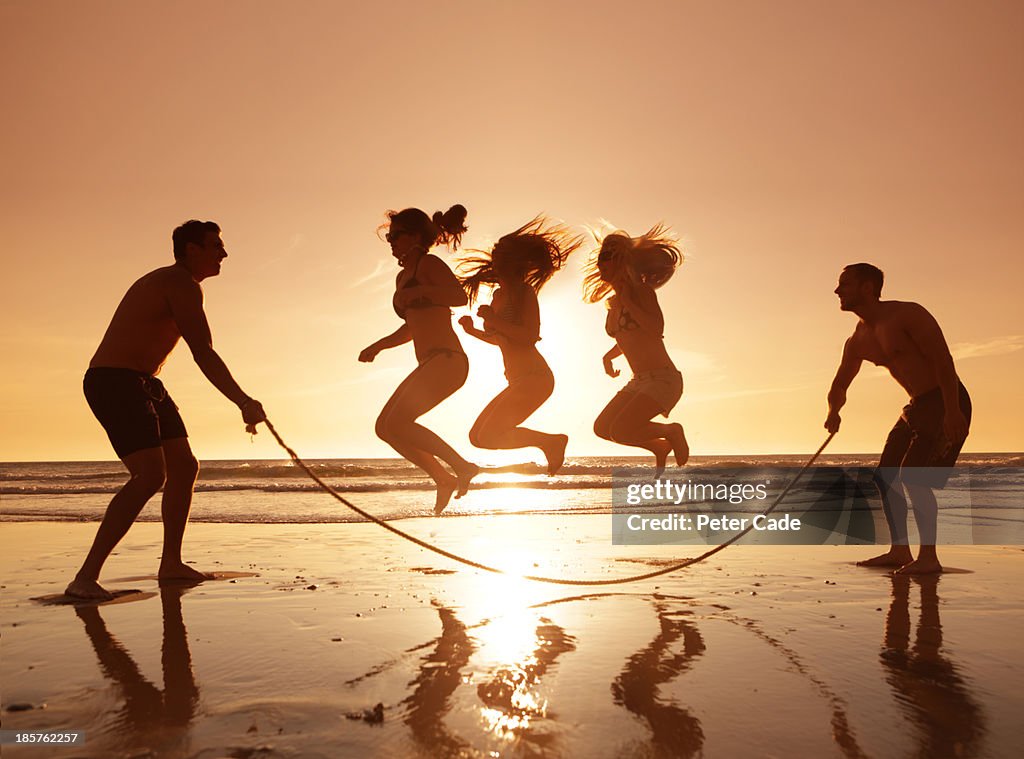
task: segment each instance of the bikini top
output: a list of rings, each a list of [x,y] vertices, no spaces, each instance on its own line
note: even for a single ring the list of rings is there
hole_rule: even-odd
[[[405,319],[406,314],[409,309],[417,309],[437,306],[428,297],[424,296],[415,299],[407,304],[405,308],[399,308],[397,299],[398,293],[403,290],[419,286],[418,280],[416,276],[420,264],[425,256],[422,256],[416,263],[412,276],[403,283],[401,287],[397,288],[393,301],[393,307],[396,314],[400,318]]]
[[[625,307],[620,306],[618,310],[618,317],[613,319],[613,310],[609,307],[609,312],[606,318],[606,332],[609,336],[613,337],[621,332],[629,332],[637,330],[642,327]]]

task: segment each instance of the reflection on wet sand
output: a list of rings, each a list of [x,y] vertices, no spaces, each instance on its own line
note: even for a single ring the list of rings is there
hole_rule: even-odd
[[[505,749],[518,756],[568,756],[559,744],[558,716],[539,690],[544,677],[551,675],[561,655],[576,651],[577,639],[545,616],[530,622],[528,611],[625,595],[653,603],[659,629],[651,642],[629,657],[610,689],[613,702],[644,722],[651,733],[644,743],[631,747],[637,755],[664,757],[697,757],[704,752],[705,734],[699,718],[662,692],[664,687],[686,673],[707,650],[707,644],[698,627],[692,597],[601,592],[541,602],[506,616],[465,625],[452,610],[434,602],[442,626],[440,638],[407,649],[403,655],[349,681],[353,686],[396,666],[413,654],[420,657],[411,693],[401,704],[407,709],[404,721],[423,756],[471,756],[480,749],[479,737],[453,735],[445,724],[456,704],[452,694],[469,680],[474,656],[497,662],[476,688],[480,721],[489,736],[503,741]],[[902,707],[923,735],[915,756],[971,756],[977,754],[983,732],[981,714],[953,665],[939,654],[941,639],[935,578],[913,579],[922,585],[922,610],[916,643],[910,648],[909,577],[893,579],[893,602],[889,611],[882,661]],[[841,754],[852,759],[866,757],[851,726],[846,701],[793,650],[760,628],[756,620],[740,617],[716,605],[712,614],[760,638],[787,661],[792,670],[806,679],[831,710],[831,738]],[[498,657],[489,656],[493,648],[513,649]]]
[[[654,756],[690,757],[697,754],[702,750],[704,735],[699,720],[682,707],[662,699],[658,696],[658,686],[669,682],[690,668],[694,660],[705,652],[706,646],[698,630],[681,615],[690,613],[671,609],[659,602],[656,606],[660,631],[650,644],[629,658],[622,672],[611,687],[615,703],[646,720],[651,730],[651,748]],[[681,638],[683,651],[672,654],[671,649]]]
[[[76,607],[76,614],[82,620],[103,674],[119,688],[124,701],[123,705],[102,731],[118,742],[124,742],[123,748],[147,748],[153,750],[182,749],[199,701],[199,689],[193,675],[191,657],[181,607],[181,597],[191,586],[175,585],[160,588],[163,613],[163,635],[161,660],[164,686],[162,691],[146,679],[127,649],[109,632],[97,606]]]
[[[462,682],[461,672],[476,649],[466,631],[466,627],[451,610],[435,603],[443,627],[433,652],[422,658],[418,675],[409,685],[414,687],[412,694],[401,703],[409,707],[403,720],[410,729],[413,740],[430,756],[457,756],[469,753],[471,744],[449,732],[443,720],[450,709],[450,697]]]
[[[547,716],[547,702],[538,696],[535,687],[561,654],[576,650],[575,641],[564,629],[542,617],[535,633],[536,649],[521,661],[505,665],[496,669],[490,679],[478,686],[477,693],[485,707],[482,714],[491,732],[502,737],[517,739],[520,748],[531,746],[550,749],[556,735],[542,733],[532,722]]]
[[[846,699],[838,694],[823,678],[815,673],[813,668],[794,650],[784,644],[779,638],[764,631],[756,620],[739,616],[723,610],[723,618],[742,627],[747,632],[756,635],[775,651],[787,660],[792,669],[807,680],[827,703],[831,711],[830,725],[832,738],[843,755],[849,759],[866,759],[867,755],[861,748],[854,730],[851,726]]]
[[[655,596],[660,632],[649,645],[631,657],[611,688],[615,702],[648,721],[652,732],[651,744],[656,755],[691,756],[700,752],[704,737],[699,721],[678,705],[661,702],[657,694],[658,687],[686,671],[705,650],[704,640],[694,625],[682,617],[692,612],[669,606],[671,602],[691,602],[687,597]],[[481,714],[490,734],[513,741],[517,754],[555,756],[562,754],[554,744],[557,734],[539,729],[538,720],[555,718],[535,689],[545,675],[553,669],[560,655],[577,650],[575,638],[543,616],[533,633],[532,651],[517,660],[494,669],[489,679],[477,686],[477,695],[482,703]],[[503,620],[486,619],[469,627],[458,619],[454,611],[434,602],[442,624],[441,636],[433,642],[434,650],[420,660],[418,676],[409,684],[414,687],[412,694],[401,703],[409,708],[405,719],[414,740],[427,755],[452,757],[472,754],[471,743],[450,733],[443,721],[451,708],[450,697],[464,680],[461,673],[477,650],[469,631],[498,624]],[[532,609],[631,594],[604,593],[571,596],[533,605]],[[398,664],[400,660],[392,660],[348,681],[348,685],[356,685]],[[668,650],[681,640],[683,652],[672,655]],[[406,650],[407,654],[420,651],[427,646],[418,645]]]
[[[880,658],[900,708],[917,731],[917,745],[913,755],[921,757],[969,757],[979,755],[985,730],[983,715],[953,663],[942,654],[942,631],[937,590],[940,575],[919,576],[893,575],[892,580],[892,597],[886,620],[882,651]],[[911,582],[920,585],[921,610],[914,644],[910,644],[911,623],[909,606]]]

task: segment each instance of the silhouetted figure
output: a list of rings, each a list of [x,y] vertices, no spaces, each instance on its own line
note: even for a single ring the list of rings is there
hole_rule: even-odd
[[[581,243],[581,239],[571,237],[564,227],[551,225],[542,216],[500,238],[490,252],[464,262],[467,275],[462,281],[471,305],[476,301],[482,285],[496,286],[490,305],[481,305],[476,313],[483,321],[483,329],[478,329],[469,315],[459,320],[466,333],[500,348],[509,385],[485,407],[470,431],[470,443],[481,448],[496,449],[539,448],[545,455],[549,475],[555,474],[562,465],[568,439],[567,435],[543,433],[520,426],[549,398],[554,388],[554,376],[536,344],[540,339],[540,311],[537,297],[540,290]]]
[[[899,706],[917,731],[917,749],[910,755],[928,759],[944,757],[969,757],[981,755],[981,745],[985,730],[981,711],[952,662],[942,654],[942,631],[939,613],[938,575],[923,575],[912,578],[898,574],[892,576],[892,598],[885,624],[885,631],[880,659]],[[920,586],[921,610],[914,643],[910,645],[910,589],[912,580]]]
[[[470,748],[466,741],[450,733],[444,723],[444,717],[450,709],[449,698],[462,683],[463,677],[462,671],[475,651],[475,647],[466,632],[466,628],[453,611],[434,602],[440,617],[442,632],[432,653],[423,658],[421,668],[416,678],[409,684],[415,687],[412,694],[402,702],[409,707],[403,722],[409,727],[414,741],[427,751],[430,757],[469,756]]]
[[[128,482],[111,500],[85,561],[65,592],[75,597],[108,599],[111,595],[97,583],[102,566],[150,498],[163,488],[162,509],[164,540],[159,572],[160,579],[203,580],[210,576],[187,566],[182,560],[181,547],[198,469],[178,408],[156,375],[179,340],[184,337],[198,366],[214,386],[239,407],[248,430],[254,434],[256,423],[266,420],[261,404],[243,392],[213,347],[211,331],[204,311],[201,281],[220,273],[222,260],[228,256],[216,222],[191,220],[176,228],[172,235],[175,263],[146,274],[130,287],[119,305],[85,375],[83,387],[89,406],[104,428],[116,452],[131,474]]]
[[[179,746],[195,715],[199,702],[199,689],[194,677],[186,630],[181,612],[181,596],[190,586],[161,586],[161,601],[163,609],[163,636],[161,662],[163,675],[163,691],[147,680],[130,654],[108,630],[97,606],[79,606],[74,610],[84,625],[104,676],[117,685],[125,702],[115,718],[110,734],[126,748],[141,747],[156,750]]]
[[[655,291],[670,279],[683,259],[678,247],[667,235],[667,229],[658,225],[642,236],[634,238],[621,231],[607,235],[589,266],[584,283],[584,299],[591,304],[607,299],[606,332],[617,344],[603,356],[604,371],[613,378],[621,373],[613,365],[614,358],[624,355],[634,375],[625,387],[614,396],[595,421],[594,430],[599,437],[622,444],[647,449],[655,455],[658,472],[664,469],[669,451],[674,453],[677,466],[685,465],[690,451],[680,423],[658,423],[651,421],[658,413],[666,417],[679,401],[683,391],[683,378],[669,356],[664,343],[664,319]]]
[[[940,326],[927,310],[916,303],[880,300],[884,276],[876,266],[860,262],[843,268],[835,292],[839,297],[841,310],[854,312],[861,319],[844,347],[841,362],[828,394],[829,413],[824,426],[832,434],[840,429],[840,410],[846,402],[846,391],[865,360],[884,367],[912,398],[886,439],[876,478],[890,532],[891,547],[887,553],[859,563],[863,566],[895,567],[900,572],[915,574],[936,573],[943,571],[936,554],[937,506],[934,489],[943,487],[968,435],[971,413],[971,399],[958,377]],[[907,531],[907,504],[903,489],[909,494],[921,540],[919,556],[913,561]]]
[[[658,693],[659,686],[671,681],[692,667],[693,661],[705,652],[706,646],[697,628],[662,605],[658,605],[656,609],[660,626],[660,632],[649,645],[631,657],[622,672],[612,685],[614,701],[646,721],[651,729],[651,742],[654,756],[687,757],[698,755],[703,748],[704,736],[700,721],[687,710],[672,703],[667,703]],[[672,648],[681,641],[683,651],[672,653]]]
[[[459,497],[467,491],[471,480],[479,471],[478,467],[463,458],[439,436],[415,421],[464,386],[468,373],[468,359],[451,324],[451,308],[465,305],[467,298],[457,279],[446,264],[428,251],[437,243],[449,244],[456,249],[465,230],[466,208],[456,204],[443,214],[439,210],[431,217],[419,209],[412,208],[388,213],[389,223],[385,238],[401,268],[397,276],[393,305],[396,315],[404,321],[401,327],[364,349],[359,356],[361,362],[372,362],[380,352],[412,341],[419,366],[398,386],[379,414],[376,424],[376,434],[410,462],[424,470],[436,485],[435,513],[440,513],[448,504],[453,494]],[[452,467],[454,476],[446,470],[440,460]]]

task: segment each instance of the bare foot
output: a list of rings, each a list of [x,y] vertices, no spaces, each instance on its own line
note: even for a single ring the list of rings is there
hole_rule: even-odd
[[[668,454],[672,449],[672,445],[668,440],[662,439],[651,440],[647,448],[654,453],[656,460],[656,468],[655,479],[660,478],[666,467]]]
[[[568,436],[564,434],[558,434],[550,436],[552,442],[549,446],[542,449],[545,455],[548,465],[547,472],[549,476],[555,475],[563,465]]]
[[[158,581],[171,581],[200,582],[214,578],[213,574],[199,571],[188,566],[183,563],[175,563],[171,564],[161,564],[158,573]]]
[[[435,515],[440,515],[450,502],[458,484],[456,478],[448,475],[444,479],[437,483],[436,498],[434,512]]]
[[[466,467],[455,470],[457,481],[457,486],[455,498],[458,499],[465,495],[469,488],[471,480],[480,472],[480,468],[476,465],[466,461]]]
[[[681,467],[687,463],[689,457],[690,451],[682,425],[677,423],[668,424],[669,430],[667,438],[672,447],[675,455],[676,466]]]
[[[923,575],[938,574],[943,572],[943,568],[935,557],[921,557],[902,566],[893,573],[897,575]]]
[[[889,551],[884,554],[862,561],[857,562],[857,566],[870,567],[893,567],[897,568],[902,567],[912,561],[913,557],[909,546],[892,546]]]
[[[66,588],[64,592],[66,596],[90,600],[111,600],[113,595],[100,586],[97,581],[80,579],[76,577]]]

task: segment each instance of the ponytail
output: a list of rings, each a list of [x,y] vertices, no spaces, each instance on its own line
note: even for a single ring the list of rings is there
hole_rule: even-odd
[[[468,212],[466,208],[459,203],[450,207],[446,212],[436,211],[430,219],[437,230],[436,242],[450,246],[452,250],[457,250],[463,234],[468,230],[465,224]]]

